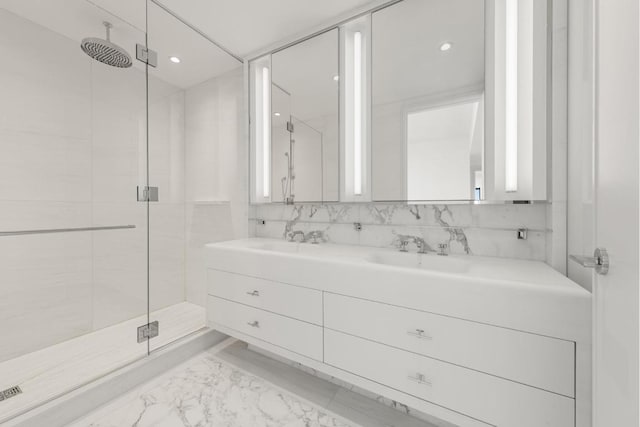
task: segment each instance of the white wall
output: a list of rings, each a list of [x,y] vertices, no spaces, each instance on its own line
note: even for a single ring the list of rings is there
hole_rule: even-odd
[[[569,107],[568,128],[568,189],[567,210],[568,214],[567,233],[567,250],[569,254],[590,255],[595,248],[594,232],[595,228],[594,207],[593,178],[594,105],[593,42],[593,23],[592,2],[569,0],[569,62],[568,66],[569,80],[568,103]],[[571,261],[568,265],[568,276],[588,290],[592,289],[592,271]]]
[[[247,139],[244,117],[243,72],[241,68],[188,89],[185,94],[186,177],[186,293],[187,301],[204,306],[206,299],[206,272],[203,266],[203,245],[211,242],[247,237],[248,186],[248,146],[241,143]]]

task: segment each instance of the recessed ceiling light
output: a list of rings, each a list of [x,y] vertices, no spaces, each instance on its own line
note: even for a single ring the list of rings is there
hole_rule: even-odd
[[[334,75],[333,78],[333,80],[337,82],[338,80],[339,82],[339,75]]]
[[[444,42],[440,47],[440,50],[444,52],[450,50],[452,47],[452,43],[448,42]]]
[[[274,115],[278,117],[281,115],[279,112],[275,112]]]
[[[169,60],[174,63],[176,63],[176,64],[181,62],[180,58],[179,58],[175,56],[171,56],[170,58],[169,56]]]

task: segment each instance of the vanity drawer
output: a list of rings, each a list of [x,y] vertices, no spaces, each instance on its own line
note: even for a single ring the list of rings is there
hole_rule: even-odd
[[[207,310],[208,320],[214,328],[216,324],[224,326],[266,342],[319,361],[323,360],[323,335],[321,327],[230,301],[212,296],[208,296]]]
[[[315,290],[242,275],[208,269],[208,294],[279,314],[319,325],[322,325],[322,292]]]
[[[325,327],[402,349],[540,388],[574,398],[575,362],[575,344],[571,342],[473,322],[365,300],[326,293],[324,305],[325,313]]]
[[[433,359],[331,330],[325,329],[324,341],[325,363],[449,409],[497,426],[514,427],[574,427],[574,403],[573,399]],[[468,348],[468,352],[473,352],[473,348]]]

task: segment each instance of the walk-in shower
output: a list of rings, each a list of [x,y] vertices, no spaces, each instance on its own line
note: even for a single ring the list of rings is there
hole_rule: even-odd
[[[0,56],[10,59],[0,69],[0,212],[0,424],[31,409],[131,363],[205,328],[206,275],[201,252],[205,242],[243,237],[236,233],[246,229],[246,221],[233,221],[235,206],[246,206],[246,192],[222,193],[238,166],[230,162],[242,131],[242,64],[155,1],[11,0],[0,2]],[[134,55],[140,48],[158,54],[155,68]],[[137,198],[137,188],[157,189],[157,197]],[[86,38],[107,27],[106,39]],[[170,57],[180,57],[181,63],[171,62]]]

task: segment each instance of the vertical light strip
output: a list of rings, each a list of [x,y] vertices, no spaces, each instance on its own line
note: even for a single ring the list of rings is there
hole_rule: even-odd
[[[270,100],[270,82],[269,69],[263,66],[262,71],[262,140],[263,172],[263,197],[267,198],[270,196],[271,180],[271,174],[270,161],[271,151]]]
[[[362,36],[361,32],[355,32],[353,39],[353,112],[354,116],[353,131],[354,157],[354,195],[362,195]]]
[[[516,192],[518,188],[518,0],[505,0],[506,31],[505,32],[505,59],[506,65],[505,86],[505,192]]]

